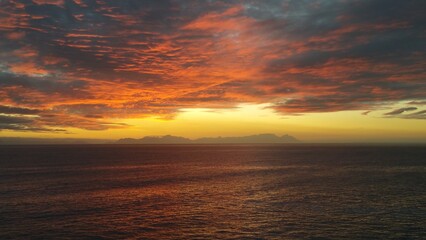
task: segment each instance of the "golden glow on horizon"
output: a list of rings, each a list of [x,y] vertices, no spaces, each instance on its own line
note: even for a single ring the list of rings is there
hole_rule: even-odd
[[[375,111],[363,116],[362,111],[346,111],[327,113],[311,113],[298,116],[286,115],[281,115],[268,108],[268,104],[253,105],[243,104],[237,108],[221,109],[210,109],[204,108],[184,109],[173,119],[163,119],[154,117],[146,118],[120,119],[110,119],[116,122],[127,123],[129,127],[118,129],[111,129],[100,131],[93,131],[74,128],[67,128],[70,134],[56,133],[26,132],[18,132],[6,131],[2,132],[2,136],[27,137],[72,138],[95,138],[100,139],[139,138],[154,135],[173,135],[193,138],[223,136],[240,136],[264,133],[289,134],[305,142],[385,142],[426,141],[426,122],[422,120],[391,118],[383,118],[382,114],[389,110]]]

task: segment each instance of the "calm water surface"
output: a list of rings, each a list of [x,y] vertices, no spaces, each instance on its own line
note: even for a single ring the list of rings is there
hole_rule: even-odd
[[[217,146],[195,145],[175,146],[171,145],[159,146],[113,145],[59,146],[0,146],[0,239],[349,239],[426,239],[426,146],[301,146],[275,145]]]

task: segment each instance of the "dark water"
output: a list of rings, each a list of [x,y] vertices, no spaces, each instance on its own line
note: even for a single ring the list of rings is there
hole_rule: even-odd
[[[0,239],[349,239],[426,239],[426,147],[402,146],[249,146],[130,146],[108,145],[71,146],[0,146]]]

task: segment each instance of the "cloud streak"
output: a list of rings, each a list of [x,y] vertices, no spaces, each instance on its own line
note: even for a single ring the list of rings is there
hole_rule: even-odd
[[[390,112],[383,114],[386,115],[398,115],[408,111],[413,111],[418,109],[415,107],[408,107],[406,108],[402,108],[394,110]]]
[[[18,115],[33,114],[38,117],[29,122],[13,123],[15,127],[20,124],[26,129],[37,128],[77,127],[86,129],[101,130],[125,125],[105,121],[104,118],[123,118],[157,116],[171,118],[183,108],[199,108],[234,107],[241,103],[269,103],[278,113],[295,115],[310,112],[329,112],[347,110],[374,110],[388,103],[401,101],[424,102],[426,98],[425,19],[423,11],[426,7],[426,1],[371,0],[339,1],[318,0],[314,1],[174,1],[44,0],[30,1],[13,0],[0,2],[0,109],[4,121]],[[400,116],[391,112],[385,115]]]

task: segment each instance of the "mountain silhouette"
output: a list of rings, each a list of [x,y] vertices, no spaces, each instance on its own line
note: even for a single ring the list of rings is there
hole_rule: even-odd
[[[238,137],[208,137],[200,138],[192,140],[187,138],[175,136],[168,135],[162,136],[148,136],[140,139],[128,138],[119,139],[116,143],[123,144],[235,144],[258,143],[300,143],[300,141],[294,137],[289,135],[278,136],[274,134],[257,134],[259,135],[254,135]]]
[[[300,141],[289,135],[278,136],[274,134],[257,134],[259,135],[254,135],[238,137],[205,137],[196,139],[192,139],[176,136],[169,135],[161,136],[147,136],[139,139],[129,138],[125,138],[117,140],[105,139],[90,139],[68,138],[32,138],[10,137],[0,137],[0,145],[21,145],[54,144],[52,145],[61,144],[133,144],[238,144],[261,143],[300,143]]]

